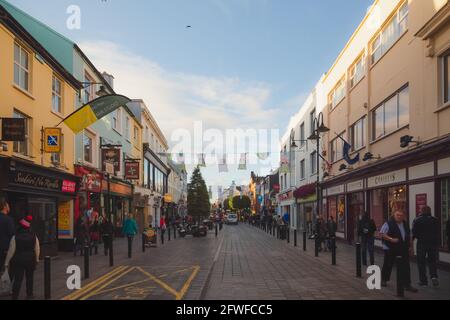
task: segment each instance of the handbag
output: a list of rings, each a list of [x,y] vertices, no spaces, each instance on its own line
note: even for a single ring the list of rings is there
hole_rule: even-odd
[[[7,270],[5,270],[5,271],[1,277],[0,280],[0,295],[4,295],[12,293],[11,292],[11,282],[9,274]]]

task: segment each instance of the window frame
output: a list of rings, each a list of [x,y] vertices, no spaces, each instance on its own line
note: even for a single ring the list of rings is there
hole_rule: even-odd
[[[117,133],[122,134],[122,112],[121,108],[117,108],[112,114],[113,121],[112,122],[112,127]]]
[[[443,79],[442,83],[443,87],[443,104],[445,104],[450,103],[450,51],[447,51],[442,57],[442,63],[443,73],[442,71]]]
[[[94,166],[96,165],[95,160],[96,162],[96,151],[95,153],[96,147],[96,134],[86,130],[84,130],[83,135],[83,162],[91,165]],[[85,146],[84,141],[85,137],[88,137],[91,141],[92,148],[91,153],[91,161],[87,160],[86,159]]]
[[[300,179],[301,181],[306,179],[306,163],[305,159],[302,159],[300,162]]]
[[[16,41],[15,40],[14,45],[13,62],[14,66],[13,71],[14,73],[13,78],[13,82],[17,87],[26,92],[31,93],[31,64],[32,60],[31,57],[31,53],[27,48]],[[26,83],[26,88],[22,87],[21,84],[21,75],[23,71],[27,76]],[[27,61],[28,66],[27,67],[22,66],[22,53],[26,53]],[[19,61],[16,61],[15,50],[16,46],[18,47],[19,51]],[[16,71],[16,67],[20,69],[19,70],[18,77],[19,75],[18,83],[16,82],[15,75]]]
[[[329,94],[328,97],[329,104],[332,111],[335,107],[336,107],[345,99],[346,95],[346,83],[345,78],[346,80],[345,74],[336,84]],[[342,87],[342,93],[343,91],[342,97],[338,98],[338,100],[336,100],[336,94],[341,87]]]
[[[55,165],[59,165],[63,164],[64,160],[63,154],[64,152],[64,134],[61,134],[60,147],[60,152],[58,153],[51,153],[51,163]]]
[[[366,145],[366,116],[363,116],[351,125],[350,130],[350,139],[352,147],[352,151],[355,151],[364,148]],[[362,140],[362,144],[358,146],[356,146],[355,139],[355,128],[358,124],[362,124],[361,133]]]
[[[32,118],[27,115],[19,110],[14,108],[13,113],[13,118],[16,118],[25,119],[25,141],[17,141],[13,142],[13,153],[19,155],[21,155],[27,157],[31,157],[32,155],[30,146],[31,144],[32,133],[31,122]],[[24,152],[21,151],[22,147],[24,150]]]
[[[64,114],[63,99],[63,81],[55,74],[53,74],[52,79],[52,111],[56,113],[61,115]],[[59,110],[55,110],[54,101],[54,97],[56,96],[59,100]],[[60,92],[55,91],[55,85],[54,87],[55,81],[60,83],[59,84]]]
[[[354,88],[365,76],[366,68],[366,54],[364,51],[355,61],[349,70],[349,78],[350,88]],[[357,66],[359,65],[360,64],[361,71],[361,75],[357,79],[356,76]]]
[[[96,98],[95,87],[96,85],[92,83],[95,83],[94,77],[90,75],[88,71],[84,71],[84,82],[86,82],[85,86],[83,89],[83,102],[86,104],[95,99]]]
[[[311,176],[318,174],[317,161],[318,154],[316,149],[314,151],[310,153],[310,158],[311,172]],[[313,159],[314,156],[314,161]]]

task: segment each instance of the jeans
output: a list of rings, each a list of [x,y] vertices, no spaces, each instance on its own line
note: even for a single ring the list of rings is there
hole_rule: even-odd
[[[431,278],[437,278],[437,259],[438,249],[433,246],[426,245],[418,241],[417,246],[417,263],[418,265],[420,282],[425,284],[428,283],[426,266],[428,261],[428,265]]]
[[[2,274],[4,270],[4,266],[7,254],[7,252],[0,252],[0,275]]]
[[[372,235],[372,237],[367,237],[363,236],[361,237],[362,255],[362,262],[364,266],[367,266],[367,252],[369,255],[370,261],[370,265],[374,265],[375,264],[374,260],[374,247],[375,239]]]
[[[403,272],[402,273],[402,282],[405,287],[407,287],[411,285],[410,263],[409,258],[409,253],[406,248],[400,252],[394,252],[391,250],[384,250],[384,263],[382,269],[382,281],[388,282],[390,279],[393,267],[396,262],[396,257],[401,255],[400,266],[395,266],[402,268]]]
[[[19,263],[12,263],[10,270],[11,275],[10,275],[13,280],[12,291],[12,299],[17,300],[19,296],[21,287],[23,281],[24,275],[26,279],[26,291],[27,297],[33,296],[34,275],[35,267],[35,262],[31,263],[25,263],[27,264]]]

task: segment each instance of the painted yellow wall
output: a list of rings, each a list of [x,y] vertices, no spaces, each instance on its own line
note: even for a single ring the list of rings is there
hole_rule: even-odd
[[[15,155],[13,152],[13,143],[8,141],[8,152],[0,151],[0,154],[10,156],[17,156],[31,161],[37,164],[49,167],[53,167],[50,161],[50,154],[44,154],[41,159],[41,127],[54,127],[61,121],[63,117],[73,112],[76,95],[76,90],[64,82],[63,78],[59,77],[63,84],[63,115],[58,115],[52,112],[52,77],[54,73],[51,67],[45,63],[39,61],[33,51],[24,43],[19,40],[2,25],[0,25],[0,117],[12,117],[14,108],[31,118],[31,143],[29,143],[30,157],[25,157],[21,155]],[[14,85],[14,42],[17,41],[30,52],[30,92],[25,92]],[[61,126],[64,137],[62,163],[64,164],[62,170],[73,173],[74,145],[74,136],[71,130],[64,125]]]

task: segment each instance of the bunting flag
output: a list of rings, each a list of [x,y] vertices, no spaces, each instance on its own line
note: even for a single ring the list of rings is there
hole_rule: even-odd
[[[205,156],[205,154],[198,154],[198,166],[201,167],[206,167]]]
[[[247,170],[247,154],[243,153],[245,154],[241,154],[241,156],[239,164],[238,170]]]
[[[268,158],[270,154],[269,152],[264,152],[266,153],[257,153],[257,155],[258,159],[263,160],[263,161],[268,159]]]
[[[353,165],[359,162],[360,160],[360,155],[359,153],[353,158],[350,157],[350,153],[352,149],[352,145],[349,144],[341,135],[337,134],[338,137],[344,142],[343,151],[343,158],[349,165]]]
[[[124,106],[132,100],[124,96],[120,95],[106,95],[93,100],[86,104],[81,107],[64,119],[61,123],[65,123],[76,135],[105,116],[109,114],[117,109],[122,106]]]
[[[281,154],[280,169],[279,173],[289,173],[290,171],[290,167],[289,156],[288,152],[282,152]]]
[[[228,172],[227,159],[227,155],[225,154],[223,154],[221,158],[220,156],[218,163],[219,161],[219,173],[221,173]]]

